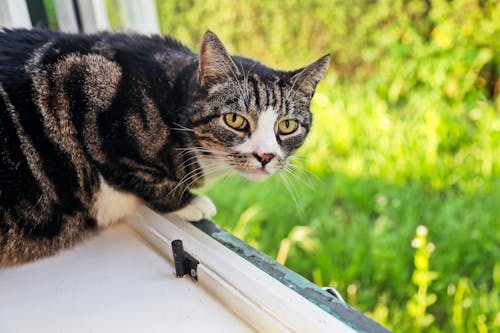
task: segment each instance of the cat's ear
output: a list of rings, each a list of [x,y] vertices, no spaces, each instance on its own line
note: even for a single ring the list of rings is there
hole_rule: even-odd
[[[230,78],[239,73],[238,69],[229,55],[224,46],[217,36],[212,31],[207,31],[204,36],[202,41],[200,54],[199,57],[199,71],[198,75],[200,86],[207,88],[214,85],[214,84],[226,81]]]
[[[316,86],[322,78],[329,66],[331,55],[327,54],[308,66],[291,72],[291,76],[290,80],[293,87],[293,89],[297,90],[303,93],[307,96],[312,97],[315,91]]]

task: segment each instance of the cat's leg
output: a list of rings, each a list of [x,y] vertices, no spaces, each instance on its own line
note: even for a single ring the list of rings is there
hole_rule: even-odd
[[[180,209],[173,212],[177,216],[188,221],[192,221],[193,222],[211,218],[216,214],[216,208],[213,202],[208,197],[199,195],[195,195],[191,201],[184,207]]]
[[[192,194],[190,191],[186,191],[181,198],[176,199],[168,198],[170,199],[163,198],[163,200],[152,200],[148,201],[149,206],[154,210],[166,217],[170,214],[174,214],[182,219],[193,222],[211,218],[216,214],[216,208],[212,201],[206,196]]]
[[[166,217],[170,214],[174,214],[185,220],[193,222],[211,218],[216,214],[216,208],[212,201],[208,197],[194,194],[188,191],[186,191],[181,198],[164,197],[146,200],[145,201],[153,210]]]
[[[133,175],[128,175],[129,182],[125,182],[120,179],[113,179],[113,183],[119,183],[118,188],[129,193],[133,193],[152,209],[162,215],[174,214],[183,219],[190,221],[198,221],[210,218],[216,214],[216,208],[212,201],[207,197],[193,194],[187,189],[178,186],[178,181],[173,181],[169,182],[162,180],[163,186],[160,186],[146,182],[142,179]],[[132,183],[130,179],[134,180]]]

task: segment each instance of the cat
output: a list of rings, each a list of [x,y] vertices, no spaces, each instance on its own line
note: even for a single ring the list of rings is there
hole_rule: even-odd
[[[144,204],[162,214],[173,212],[190,222],[212,217],[217,210],[209,198],[192,194],[189,189],[202,186],[208,177],[232,170],[251,180],[261,180],[284,169],[291,154],[301,146],[311,127],[310,101],[330,62],[328,54],[306,67],[293,71],[282,71],[269,68],[251,59],[229,55],[219,38],[209,30],[204,35],[199,54],[194,53],[173,38],[120,33],[71,34],[39,29],[0,30],[0,266],[24,263],[52,255],[132,212],[137,205]]]

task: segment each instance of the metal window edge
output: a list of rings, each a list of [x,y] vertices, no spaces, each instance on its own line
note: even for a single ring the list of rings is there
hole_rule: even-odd
[[[204,220],[191,224],[222,244],[229,249],[271,276],[283,284],[320,308],[357,331],[360,332],[371,332],[375,333],[390,332],[389,330],[343,302],[334,296],[297,273],[282,265],[260,251],[254,248],[209,220]]]
[[[326,331],[333,327],[337,328],[336,332],[389,332],[387,329],[340,301],[330,294],[296,273],[285,267],[208,220],[188,224],[175,216],[163,217],[143,206],[136,216],[128,220],[131,226],[170,260],[174,261],[170,243],[175,239],[183,239],[186,249],[199,260],[198,271],[200,285],[216,295],[241,318],[261,332],[278,332],[295,331],[299,332]],[[278,297],[269,297],[262,289],[273,292],[278,292]],[[308,325],[296,318],[300,315],[309,320]],[[249,313],[260,319],[256,322],[249,321]],[[301,308],[309,310],[310,314],[300,313]],[[243,290],[241,284],[247,284],[249,291]],[[237,310],[238,306],[244,306],[244,311]],[[235,299],[239,299],[240,305],[236,306]],[[288,311],[280,309],[284,306],[288,307]],[[232,262],[228,267],[224,261]],[[221,262],[227,268],[221,269]],[[229,295],[225,294],[229,289]]]

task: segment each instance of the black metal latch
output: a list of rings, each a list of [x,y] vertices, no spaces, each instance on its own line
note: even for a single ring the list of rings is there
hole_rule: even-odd
[[[197,266],[200,262],[194,258],[188,253],[184,251],[183,244],[182,240],[177,239],[177,240],[172,241],[171,245],[173,253],[176,275],[178,277],[182,277],[188,273],[194,280],[198,280],[197,271]]]

